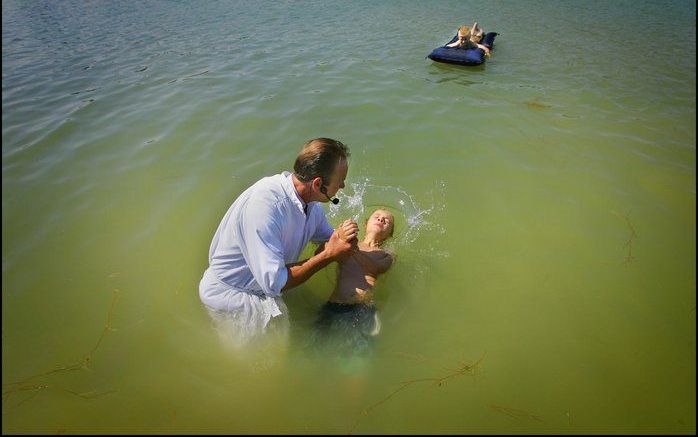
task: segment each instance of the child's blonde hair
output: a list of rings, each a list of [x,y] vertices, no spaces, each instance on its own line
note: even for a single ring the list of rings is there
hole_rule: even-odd
[[[484,30],[479,26],[477,22],[475,22],[472,27],[471,32],[470,40],[475,43],[479,43],[482,39],[484,35]]]
[[[466,25],[462,25],[458,30],[458,33],[459,35],[468,36],[470,32],[470,28]]]

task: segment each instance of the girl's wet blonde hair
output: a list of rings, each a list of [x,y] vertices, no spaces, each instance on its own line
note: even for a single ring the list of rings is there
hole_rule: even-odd
[[[482,39],[484,35],[484,32],[482,28],[478,26],[477,30],[475,25],[474,24],[471,34],[470,39],[472,42],[479,43]]]
[[[458,30],[459,37],[461,35],[465,36],[469,36],[470,30],[470,28],[466,25],[462,25]]]

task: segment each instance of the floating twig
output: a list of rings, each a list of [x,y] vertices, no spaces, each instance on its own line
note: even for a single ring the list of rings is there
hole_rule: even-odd
[[[113,289],[112,295],[112,299],[105,324],[101,334],[92,350],[79,361],[73,364],[64,366],[59,366],[51,370],[33,375],[18,381],[2,385],[2,398],[4,402],[8,401],[12,395],[25,392],[33,392],[31,395],[23,399],[13,407],[15,408],[34,398],[41,391],[47,389],[52,389],[62,391],[82,398],[87,399],[103,395],[111,392],[96,393],[94,390],[86,393],[80,393],[47,384],[29,384],[29,382],[38,378],[45,378],[58,373],[75,371],[80,370],[90,370],[89,365],[107,333],[114,330],[111,326],[111,319],[118,297],[119,289]]]
[[[488,405],[488,407],[494,411],[499,412],[516,419],[525,418],[534,420],[539,421],[543,421],[540,416],[536,415],[524,410],[507,407],[500,406],[496,405]]]
[[[630,231],[630,236],[623,246],[625,248],[627,248],[628,252],[624,259],[624,264],[628,264],[636,258],[632,254],[632,241],[636,238],[637,234],[633,225],[630,220],[629,214],[625,214],[623,215],[617,212],[612,211],[612,213],[624,219]]]
[[[379,401],[362,410],[360,415],[357,419],[349,432],[350,435],[358,424],[359,420],[361,416],[366,416],[376,408],[384,403],[401,391],[413,384],[421,382],[432,382],[433,385],[442,386],[446,380],[457,376],[461,376],[467,374],[474,375],[480,364],[483,360],[487,352],[484,352],[482,356],[473,364],[462,363],[461,366],[455,369],[446,369],[452,372],[444,376],[414,379],[402,382],[400,386],[385,397]],[[419,355],[411,357],[426,360],[423,356]],[[400,353],[401,355],[410,357],[408,354]]]

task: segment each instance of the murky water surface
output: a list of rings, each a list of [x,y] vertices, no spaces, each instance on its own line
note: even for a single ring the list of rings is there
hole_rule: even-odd
[[[565,433],[696,433],[696,117],[695,1],[364,2],[2,2],[2,432],[203,433]],[[318,136],[336,137],[352,147],[350,171],[340,206],[326,209],[333,224],[353,215],[361,220],[376,206],[388,207],[397,215],[396,266],[378,282],[376,292],[381,328],[369,357],[347,358],[315,353],[305,347],[319,309],[332,290],[335,270],[323,271],[286,296],[292,327],[289,345],[261,353],[231,354],[221,347],[198,297],[197,284],[207,263],[208,246],[220,219],[235,197],[260,177],[290,169],[303,142]],[[498,35],[493,54],[484,66],[469,68],[433,63],[424,56],[451,38],[458,26],[475,20]]]

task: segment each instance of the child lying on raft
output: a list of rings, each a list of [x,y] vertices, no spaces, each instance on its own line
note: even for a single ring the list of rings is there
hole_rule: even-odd
[[[456,47],[466,49],[472,49],[479,48],[483,50],[487,56],[490,54],[490,48],[480,43],[484,35],[484,30],[475,22],[472,29],[467,26],[461,26],[458,30],[458,39],[452,43],[447,44],[446,47]]]

